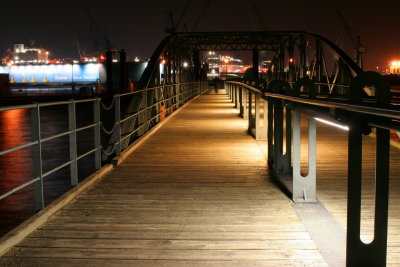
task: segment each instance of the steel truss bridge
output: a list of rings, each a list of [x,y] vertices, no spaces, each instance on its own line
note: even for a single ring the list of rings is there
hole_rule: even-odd
[[[109,97],[103,100],[99,98],[1,108],[1,112],[16,109],[29,109],[32,116],[32,142],[1,152],[1,156],[20,149],[31,148],[33,152],[34,178],[0,196],[1,200],[30,185],[34,185],[37,210],[44,208],[43,181],[49,175],[68,165],[71,171],[71,186],[78,184],[77,161],[94,152],[96,169],[104,168],[110,162],[117,162],[143,138],[160,122],[189,101],[207,90],[206,69],[201,54],[205,51],[251,51],[253,60],[253,67],[243,80],[225,81],[225,90],[242,117],[248,120],[248,132],[258,140],[268,140],[268,165],[276,181],[287,190],[295,203],[317,202],[316,171],[316,118],[348,127],[348,172],[346,266],[384,266],[386,262],[387,247],[390,145],[390,130],[399,130],[400,111],[396,103],[391,99],[389,86],[384,77],[374,72],[364,72],[355,61],[330,41],[318,35],[300,31],[274,31],[270,32],[242,32],[176,33],[165,38],[156,49],[139,83],[137,91],[123,94],[127,86],[127,76],[124,61],[120,65],[119,86],[114,85],[112,76],[108,76]],[[376,135],[375,162],[375,199],[374,240],[367,245],[360,240],[362,181],[363,135]],[[40,109],[52,105],[68,105],[69,130],[43,140],[40,130]],[[41,148],[45,142],[61,136],[69,136],[70,161],[43,174]],[[308,176],[301,175],[301,115],[308,115]],[[94,148],[86,153],[78,156],[76,137],[78,132],[92,128]],[[77,129],[76,120],[76,105],[93,105],[93,123]],[[259,73],[260,53],[268,53],[271,62],[266,73]],[[19,242],[6,235],[7,242],[12,245]],[[3,254],[9,249],[4,247]]]

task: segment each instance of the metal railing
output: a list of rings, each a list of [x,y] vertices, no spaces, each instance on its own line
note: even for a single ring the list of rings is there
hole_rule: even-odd
[[[240,116],[249,120],[248,130],[258,140],[268,140],[268,164],[271,168],[274,176],[292,195],[293,202],[316,202],[316,118],[321,118],[348,127],[348,195],[347,218],[347,245],[346,258],[347,266],[385,266],[386,262],[388,222],[389,175],[390,143],[390,130],[399,130],[400,109],[391,103],[389,88],[382,78],[376,74],[359,76],[358,81],[351,83],[348,101],[323,98],[308,92],[300,96],[300,92],[295,92],[290,85],[284,93],[277,93],[259,89],[241,82],[226,82],[225,88],[236,108],[240,110]],[[362,136],[371,133],[373,127],[376,135],[375,204],[375,215],[374,240],[369,244],[363,243],[360,238],[361,190],[362,168]],[[300,172],[300,126],[301,113],[306,114],[308,118],[308,174],[305,178]],[[376,89],[376,97],[363,97],[364,84],[373,85]],[[264,99],[264,113],[261,117],[260,100]],[[286,142],[284,150],[284,137]]]
[[[78,184],[78,161],[94,153],[94,160],[95,170],[99,169],[110,157],[119,155],[131,143],[160,121],[162,116],[166,116],[196,96],[204,91],[200,82],[192,82],[188,83],[169,84],[127,93],[114,95],[109,104],[104,104],[100,98],[87,99],[25,105],[0,108],[0,112],[22,109],[29,109],[31,117],[30,124],[32,141],[15,147],[0,151],[0,156],[4,156],[12,152],[24,149],[31,149],[32,153],[33,173],[33,178],[18,186],[0,195],[0,200],[10,196],[33,184],[36,210],[40,210],[45,206],[44,195],[44,180],[58,171],[69,166],[70,170],[70,183],[72,187]],[[41,110],[46,107],[58,107],[60,106],[68,106],[68,130],[44,138],[41,128]],[[42,150],[44,144],[62,137],[69,137],[69,160],[44,172],[44,166]],[[121,101],[127,101],[131,98],[138,95],[149,95],[150,91],[154,95],[158,94],[159,98],[155,96],[149,105],[147,100],[145,105],[141,105],[136,112],[122,115]],[[87,125],[77,128],[77,106],[80,104],[86,105],[91,104],[93,108],[93,121]],[[94,148],[78,155],[77,133],[93,129],[92,138]],[[115,113],[106,115],[112,122],[112,130],[107,130],[103,123],[102,110],[103,114],[107,112]],[[165,95],[164,91],[174,87],[173,94]],[[144,114],[148,115],[139,123],[137,118]],[[130,126],[123,129],[123,125],[131,121]],[[108,136],[116,136],[114,139],[104,138]],[[107,145],[113,148],[107,150]]]

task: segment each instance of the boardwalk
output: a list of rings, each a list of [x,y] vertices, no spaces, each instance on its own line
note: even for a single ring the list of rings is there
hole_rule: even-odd
[[[50,221],[1,258],[0,265],[51,266],[73,265],[86,266],[117,266],[124,265],[149,266],[327,266],[292,207],[292,203],[271,181],[264,156],[255,140],[246,134],[246,121],[238,117],[226,95],[203,95],[186,107],[140,147],[122,164],[93,187],[63,209]]]

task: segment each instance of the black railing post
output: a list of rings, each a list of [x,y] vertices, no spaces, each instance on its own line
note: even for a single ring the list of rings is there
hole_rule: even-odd
[[[256,83],[257,82],[259,78],[259,51],[256,47],[254,50],[253,48],[253,52],[252,56],[253,60],[253,72]]]
[[[127,92],[128,90],[129,84],[128,71],[128,67],[126,59],[126,52],[122,49],[120,52],[120,78],[119,89],[119,93]]]
[[[348,155],[348,193],[347,216],[347,239],[346,262],[346,266],[386,266],[388,218],[389,178],[390,142],[390,134],[389,130],[376,127],[376,148],[375,171],[375,209],[374,232],[374,240],[369,244],[363,243],[360,238],[361,229],[361,210],[362,188],[362,137],[365,119],[360,114],[351,114],[348,116],[354,123],[349,132]],[[364,72],[355,78],[352,82],[350,88],[349,100],[354,103],[361,103],[363,95],[364,87],[374,85],[376,92],[376,103],[382,105],[388,105],[390,101],[389,86],[385,78],[377,73],[371,72]]]
[[[106,68],[107,86],[107,95],[110,97],[112,97],[114,93],[113,82],[113,56],[112,51],[108,50],[106,53]]]

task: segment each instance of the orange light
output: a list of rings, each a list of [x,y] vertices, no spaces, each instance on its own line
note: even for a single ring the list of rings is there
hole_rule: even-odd
[[[290,63],[293,63],[294,61],[293,57],[292,59],[291,57],[289,60]]]
[[[161,62],[162,64],[166,64],[166,60],[164,58]]]
[[[391,66],[400,66],[400,60],[398,61],[393,61],[391,62]]]

